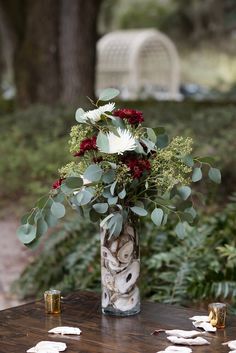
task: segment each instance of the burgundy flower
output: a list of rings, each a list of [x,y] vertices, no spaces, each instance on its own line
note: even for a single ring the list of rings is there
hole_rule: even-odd
[[[142,176],[145,171],[149,172],[151,167],[150,162],[146,159],[142,159],[128,158],[130,159],[126,159],[124,162],[128,167],[130,170],[134,179],[138,179]]]
[[[113,112],[113,115],[118,117],[122,119],[126,119],[129,123],[129,124],[134,125],[142,123],[144,121],[143,114],[142,112],[134,109],[118,109]]]
[[[96,139],[98,137],[94,136],[90,138],[87,138],[81,141],[80,146],[80,150],[73,155],[75,156],[83,156],[86,151],[93,150],[97,150]]]
[[[61,178],[57,180],[53,183],[52,187],[53,189],[57,189],[61,186],[62,182],[62,181],[65,179]]]

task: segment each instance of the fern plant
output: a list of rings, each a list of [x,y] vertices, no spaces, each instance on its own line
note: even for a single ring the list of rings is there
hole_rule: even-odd
[[[145,230],[139,233],[146,235],[141,238],[142,246],[142,269],[140,285],[143,297],[156,301],[168,303],[175,303],[188,306],[197,305],[217,300],[227,301],[236,313],[236,254],[235,244],[236,222],[236,194],[223,211],[202,220],[198,227],[186,227],[186,235],[184,239],[180,240],[173,231],[174,225],[170,224],[168,229],[158,229],[150,222],[145,222]],[[86,289],[99,290],[100,286],[99,241],[98,229],[92,223],[72,221],[65,224],[64,228],[52,234],[45,243],[45,249],[42,254],[33,261],[25,270],[20,279],[16,284],[14,289],[24,298],[37,295],[41,295],[44,290],[50,287],[60,288],[65,292],[77,289]]]

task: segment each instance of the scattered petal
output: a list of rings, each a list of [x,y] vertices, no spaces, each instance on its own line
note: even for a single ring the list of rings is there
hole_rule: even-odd
[[[50,333],[66,335],[80,335],[82,331],[78,328],[74,327],[62,326],[58,327],[56,327],[48,331]]]
[[[194,330],[189,331],[185,330],[177,330],[173,329],[175,330],[166,330],[165,333],[170,336],[175,336],[179,338],[192,338],[198,336],[200,333],[200,335],[204,333]]]
[[[194,323],[193,321],[193,325],[197,328],[202,328],[204,331],[209,332],[216,332],[216,327],[213,327],[211,324],[211,323],[199,321],[195,321]]]
[[[27,350],[27,353],[57,353],[66,350],[67,346],[66,344],[62,342],[46,341],[41,341],[37,343],[36,346],[31,348]]]
[[[187,338],[182,338],[174,336],[168,336],[167,339],[171,342],[175,344],[186,345],[203,345],[210,344],[210,342],[205,339],[201,337],[192,338],[186,339]]]
[[[191,319],[189,320],[197,321],[206,322],[210,322],[209,316],[194,316],[188,319]]]
[[[187,353],[191,353],[192,351],[192,349],[188,347],[180,347],[174,346],[170,346],[166,348],[165,351],[166,352],[176,352]]]

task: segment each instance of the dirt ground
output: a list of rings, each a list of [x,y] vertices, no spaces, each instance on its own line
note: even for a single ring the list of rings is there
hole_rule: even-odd
[[[10,293],[10,289],[11,285],[20,275],[29,260],[31,255],[29,250],[22,245],[20,243],[16,236],[16,230],[18,225],[18,221],[13,216],[8,218],[2,219],[0,221],[0,310],[13,306],[19,305],[20,301],[16,297]]]

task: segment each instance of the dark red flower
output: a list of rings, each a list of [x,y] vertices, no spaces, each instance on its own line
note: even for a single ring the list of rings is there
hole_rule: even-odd
[[[130,159],[126,159],[124,162],[128,167],[130,170],[134,179],[137,179],[141,177],[145,171],[149,172],[151,167],[150,162],[146,159],[142,159],[128,158]]]
[[[53,189],[57,189],[61,186],[62,182],[62,181],[65,179],[61,178],[57,180],[53,183],[52,187]]]
[[[96,140],[97,138],[98,137],[94,136],[90,138],[87,138],[81,141],[80,146],[80,150],[73,155],[75,156],[83,156],[86,151],[93,150],[97,150]]]
[[[118,117],[122,119],[126,119],[129,123],[129,124],[134,125],[142,123],[144,121],[143,114],[142,112],[134,109],[118,109],[113,112],[113,115]]]

